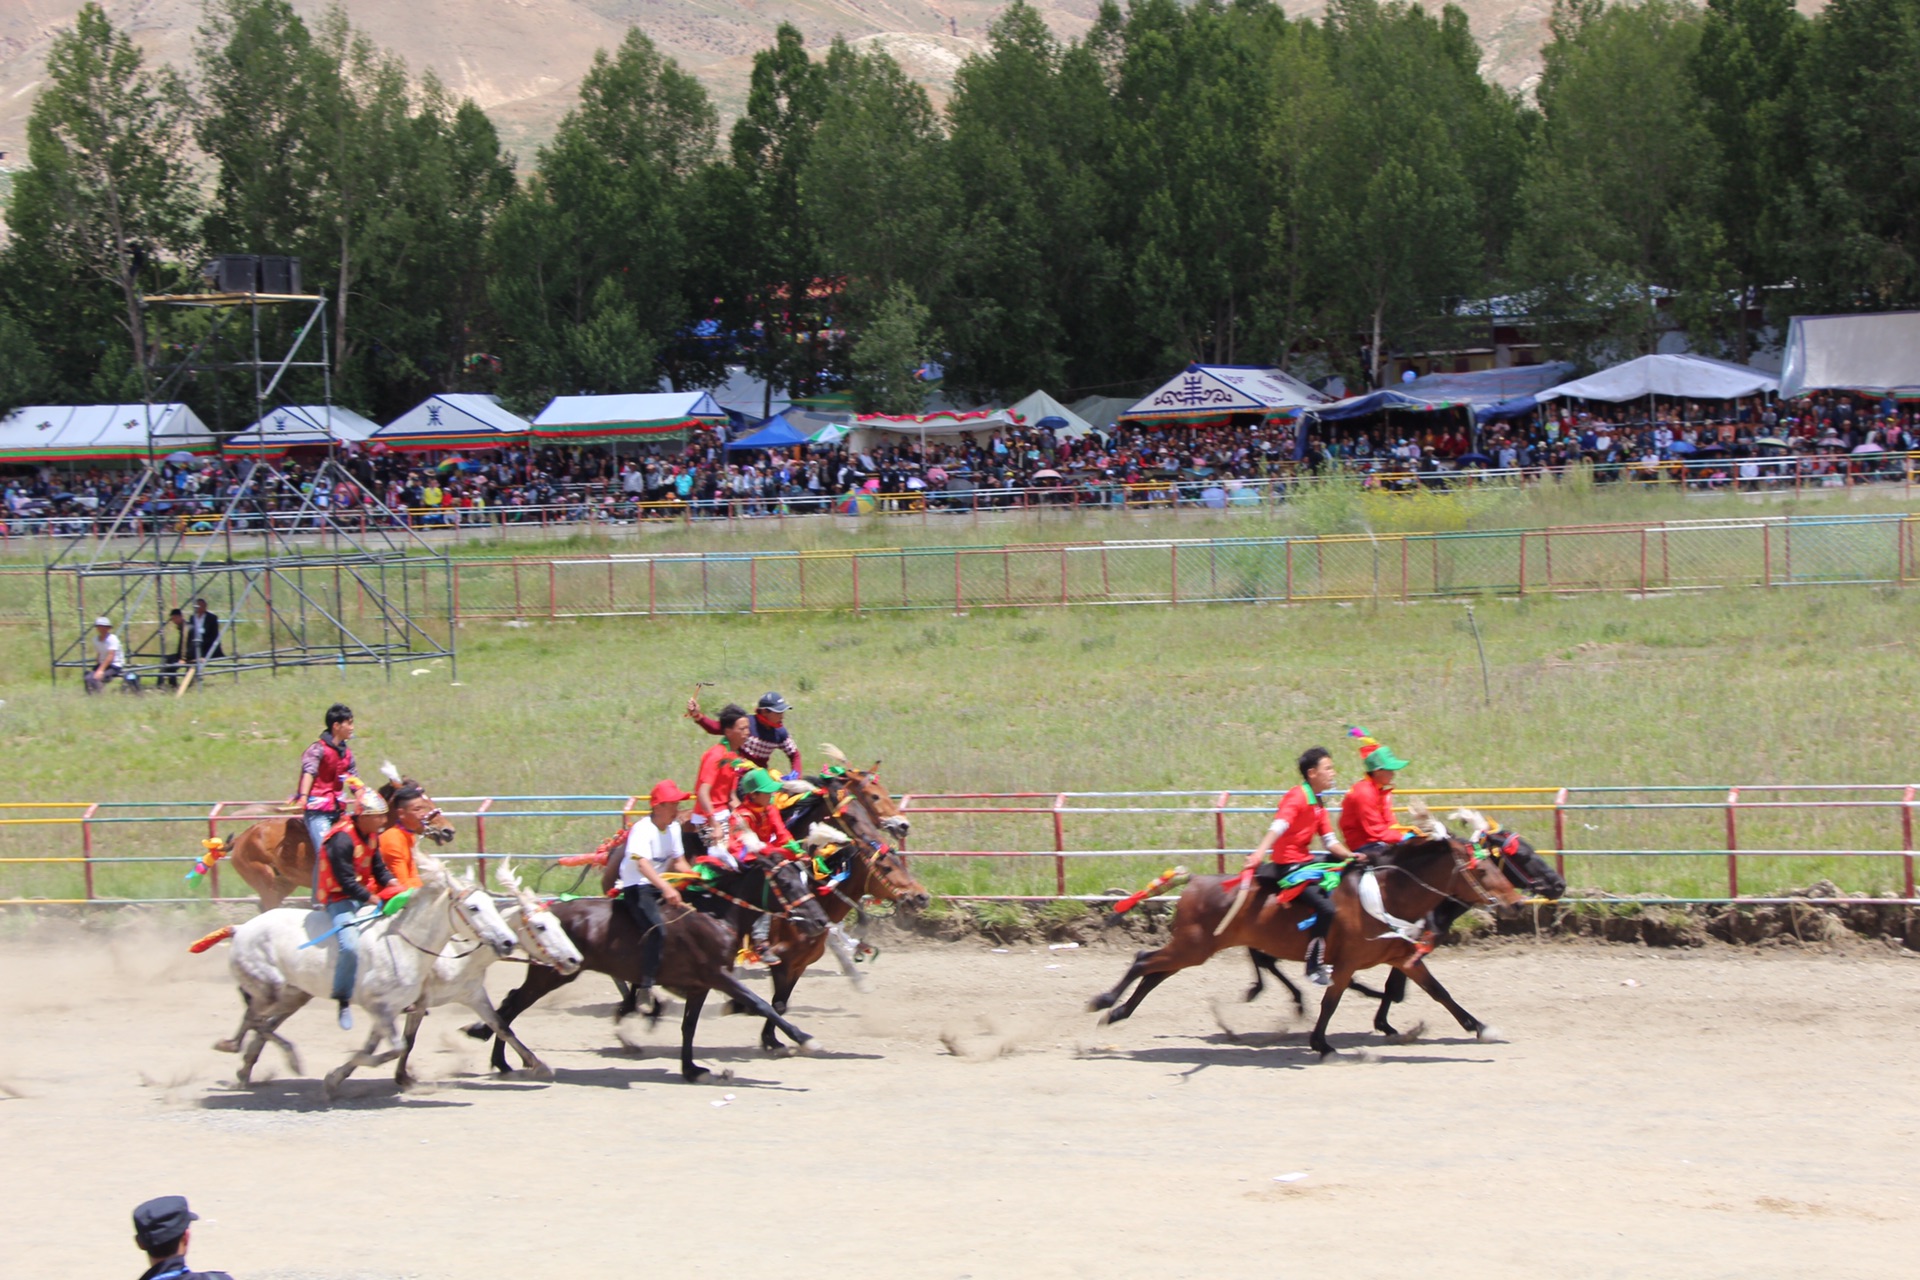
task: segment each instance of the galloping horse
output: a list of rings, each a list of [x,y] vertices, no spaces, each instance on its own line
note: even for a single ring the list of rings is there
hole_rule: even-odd
[[[1496,867],[1478,857],[1465,841],[1438,837],[1410,842],[1382,855],[1369,888],[1360,870],[1349,867],[1334,895],[1335,915],[1327,943],[1327,956],[1335,971],[1309,1044],[1324,1057],[1335,1053],[1325,1030],[1355,972],[1385,963],[1407,973],[1468,1031],[1490,1040],[1495,1034],[1454,1000],[1427,969],[1415,943],[1404,937],[1406,922],[1419,920],[1440,903],[1452,900],[1474,905],[1519,901],[1520,897]],[[1175,972],[1203,963],[1222,950],[1246,946],[1285,959],[1304,960],[1308,935],[1299,927],[1308,911],[1297,902],[1281,902],[1278,895],[1264,896],[1256,909],[1240,911],[1220,933],[1214,932],[1231,908],[1241,877],[1193,877],[1179,897],[1171,941],[1161,948],[1140,952],[1118,985],[1090,1000],[1089,1009],[1109,1011],[1102,1021],[1115,1022],[1130,1016],[1147,994]],[[1136,979],[1140,985],[1122,1006],[1113,1008]],[[1371,912],[1361,903],[1378,894]]]
[[[304,818],[275,816],[252,824],[230,843],[225,857],[258,896],[262,912],[277,908],[291,895],[310,892],[314,877],[315,851]],[[433,821],[441,816],[437,807],[432,813],[423,834],[439,846],[453,841],[456,832],[450,825]],[[389,781],[377,789],[388,802],[401,786],[421,785],[412,778]],[[396,820],[390,813],[389,825]]]
[[[881,783],[878,776],[881,761],[877,760],[871,768],[862,770],[853,766],[844,752],[832,744],[822,743],[822,752],[841,768],[845,781],[872,821],[903,849],[910,834],[911,822]]]
[[[917,909],[927,907],[931,895],[910,872],[905,855],[887,843],[866,813],[842,801],[837,815],[832,812],[811,821],[840,821],[851,839],[827,861],[833,875],[821,894],[829,925],[836,925],[857,911],[863,898],[872,897]],[[770,969],[774,986],[770,1004],[778,1013],[785,1014],[791,994],[804,972],[827,951],[828,934],[804,937],[786,920],[775,919],[769,933],[769,950],[778,960]],[[768,1053],[781,1050],[775,1020],[769,1019],[763,1027],[761,1044]],[[821,794],[831,798],[835,792],[830,785]]]
[[[1566,883],[1550,862],[1540,857],[1533,845],[1513,832],[1488,822],[1479,812],[1463,808],[1454,810],[1448,818],[1466,822],[1474,832],[1469,841],[1500,870],[1510,884],[1534,898],[1557,900],[1565,894]],[[1392,1005],[1404,1001],[1407,985],[1406,973],[1396,968],[1388,977],[1383,990],[1377,991],[1356,981],[1351,988],[1380,1001],[1373,1026],[1384,1035],[1396,1038],[1399,1034],[1388,1019]],[[1301,990],[1279,970],[1276,959],[1256,949],[1249,952],[1255,977],[1244,999],[1254,1001],[1264,990],[1263,973],[1269,975],[1287,989],[1298,1013],[1305,1014]],[[1437,932],[1443,936],[1468,908],[1466,903],[1450,900],[1442,903],[1434,913]]]
[[[818,937],[827,929],[827,917],[812,890],[811,875],[804,862],[749,859],[739,870],[721,875],[712,887],[721,895],[719,909],[689,909],[667,919],[658,986],[683,999],[681,1071],[687,1082],[698,1082],[712,1074],[693,1060],[694,1035],[707,994],[716,990],[772,1021],[805,1051],[816,1050],[819,1041],[792,1025],[730,971],[743,934],[755,913],[788,919],[804,938]],[[567,974],[542,966],[530,967],[526,980],[503,999],[498,1010],[500,1024],[510,1027],[518,1015],[548,992],[573,981],[582,970],[602,972],[631,986],[640,977],[642,932],[629,913],[609,898],[583,898],[554,904],[551,909],[581,952],[583,968]],[[506,1071],[505,1043],[496,1039],[491,1060],[495,1070]],[[493,1033],[482,1025],[467,1030],[482,1040]]]

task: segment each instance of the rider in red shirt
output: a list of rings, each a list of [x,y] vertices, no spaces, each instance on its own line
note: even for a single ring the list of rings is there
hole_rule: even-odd
[[[740,752],[749,732],[750,717],[745,710],[730,703],[719,714],[718,721],[724,740],[705,751],[699,763],[694,794],[695,802],[689,821],[702,835],[710,847],[725,843],[737,780],[750,764]]]
[[[1335,874],[1354,856],[1334,833],[1320,794],[1334,785],[1336,768],[1330,751],[1316,746],[1303,753],[1296,764],[1305,783],[1286,792],[1266,835],[1246,860],[1245,867],[1268,892],[1277,891],[1285,884],[1298,889],[1298,898],[1314,910],[1306,961],[1309,979],[1319,985],[1328,985],[1332,974],[1325,957],[1326,938],[1335,912],[1325,887],[1329,874]],[[1318,835],[1328,855],[1315,859],[1310,843]]]
[[[1339,826],[1346,843],[1357,855],[1375,852],[1414,837],[1414,830],[1395,821],[1391,796],[1395,775],[1410,764],[1360,729],[1349,727],[1349,734],[1357,739],[1366,776],[1355,782],[1342,801]]]

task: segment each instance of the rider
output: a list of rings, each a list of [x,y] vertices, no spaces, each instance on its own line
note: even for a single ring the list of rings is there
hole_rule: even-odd
[[[698,766],[694,808],[688,820],[710,845],[725,846],[737,779],[753,764],[740,753],[750,731],[750,715],[736,704],[727,704],[717,717],[723,740],[706,750]]]
[[[764,768],[756,768],[743,774],[736,786],[740,803],[734,807],[728,851],[737,857],[742,854],[757,856],[770,848],[778,851],[775,856],[791,856],[794,841],[774,800],[781,790],[780,781]]]
[[[346,779],[355,772],[354,756],[348,744],[355,732],[354,713],[345,704],[335,703],[326,711],[324,732],[306,750],[301,759],[299,787],[292,802],[301,807],[315,855],[314,901],[321,902],[319,891],[321,850],[328,833],[340,819],[345,808]]]
[[[389,805],[377,790],[361,789],[351,815],[340,820],[330,830],[320,847],[324,852],[318,874],[318,898],[329,917],[338,925],[351,918],[357,922],[338,929],[336,963],[331,994],[339,1005],[338,1022],[342,1030],[352,1030],[351,1002],[357,975],[358,926],[378,917],[378,901],[391,897],[402,889],[387,867],[378,847]]]
[[[641,968],[636,990],[648,991],[656,981],[664,955],[666,922],[662,910],[663,904],[681,912],[687,905],[678,889],[664,878],[666,872],[686,872],[690,870],[680,817],[682,802],[692,798],[672,780],[662,780],[651,789],[649,818],[631,827],[621,859],[610,859],[603,883],[616,893],[641,930]]]
[[[751,721],[747,738],[739,749],[744,756],[762,768],[768,768],[773,753],[777,750],[786,755],[789,765],[789,776],[798,776],[802,769],[799,749],[791,734],[784,726],[784,715],[791,710],[790,704],[778,692],[768,692],[761,697]],[[697,698],[690,698],[686,714],[710,734],[717,736],[723,734],[723,724],[701,714]]]
[[[418,840],[434,807],[433,801],[417,785],[404,785],[395,790],[389,803],[394,821],[378,838],[378,852],[389,873],[402,891],[422,887],[415,856]]]
[[[1392,799],[1393,784],[1397,773],[1410,764],[1361,729],[1349,726],[1349,735],[1357,740],[1365,776],[1355,782],[1342,800],[1339,823],[1342,836],[1349,847],[1357,854],[1375,853],[1412,838],[1417,834],[1414,829],[1395,821]]]
[[[1244,864],[1266,891],[1276,891],[1289,879],[1298,888],[1300,900],[1314,911],[1306,960],[1309,979],[1318,985],[1329,985],[1332,973],[1325,957],[1326,940],[1334,915],[1334,907],[1323,886],[1326,873],[1340,868],[1354,856],[1332,829],[1321,795],[1334,784],[1336,770],[1332,754],[1324,747],[1312,747],[1301,755],[1296,764],[1304,782],[1285,793],[1266,835]],[[1321,839],[1328,856],[1316,860],[1310,847],[1315,835]]]

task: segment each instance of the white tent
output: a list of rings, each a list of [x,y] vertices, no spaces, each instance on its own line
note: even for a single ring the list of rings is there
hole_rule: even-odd
[[[1847,390],[1877,393],[1920,391],[1920,311],[1855,315],[1793,317],[1790,322],[1780,382],[1781,397],[1795,398],[1817,390]]]
[[[39,463],[105,461],[137,461],[181,451],[210,454],[217,447],[214,435],[192,411],[180,403],[70,406],[27,406],[16,410],[0,422],[0,461]]]
[[[1640,357],[1580,379],[1558,384],[1533,394],[1535,402],[1566,398],[1619,403],[1656,396],[1710,400],[1725,400],[1779,390],[1779,380],[1757,369],[1693,354],[1659,354]]]
[[[669,435],[697,428],[727,424],[727,415],[710,393],[702,391],[635,394],[568,396],[554,398],[530,424],[534,438],[559,441],[571,444],[604,443]]]
[[[1142,424],[1203,425],[1226,422],[1238,416],[1282,413],[1308,406],[1329,403],[1332,398],[1275,367],[1255,366],[1203,365],[1195,363],[1132,406],[1121,418]]]
[[[919,440],[943,439],[978,433],[982,438],[1018,425],[1006,409],[994,409],[965,412],[939,412],[916,415],[857,414],[848,444],[856,452],[869,449],[882,442],[884,436],[896,436]]]
[[[434,395],[372,434],[368,443],[382,443],[395,450],[443,450],[496,448],[525,441],[530,423],[502,406],[497,396],[465,393],[447,393]]]
[[[1059,418],[1064,425],[1052,424],[1055,436],[1060,439],[1076,439],[1093,430],[1092,424],[1042,390],[1037,390],[1010,407],[1008,412],[1030,426],[1039,425],[1044,419]]]
[[[282,456],[294,448],[323,448],[334,442],[344,443],[365,441],[379,430],[378,424],[353,411],[336,405],[301,405],[274,409],[258,422],[228,439],[223,446],[229,452],[274,457]]]

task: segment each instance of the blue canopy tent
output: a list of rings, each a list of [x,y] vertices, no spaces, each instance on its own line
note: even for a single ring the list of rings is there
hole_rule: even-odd
[[[1455,407],[1461,402],[1453,400],[1425,398],[1394,389],[1383,389],[1371,393],[1347,398],[1328,405],[1310,406],[1302,410],[1302,416],[1321,421],[1338,421],[1362,417],[1389,410],[1415,412],[1434,412]]]
[[[768,419],[750,434],[728,443],[726,447],[729,452],[757,449],[774,449],[791,448],[806,445],[810,440],[810,434],[797,427],[788,416],[787,410]]]

